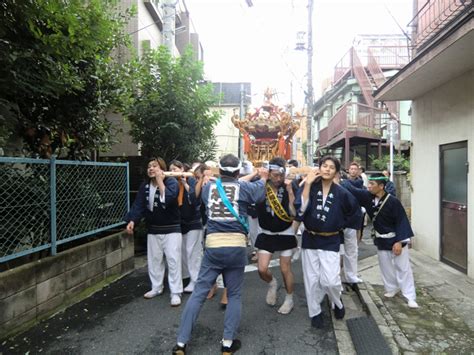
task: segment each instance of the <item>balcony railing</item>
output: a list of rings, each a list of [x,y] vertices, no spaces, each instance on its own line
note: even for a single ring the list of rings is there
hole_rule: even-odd
[[[353,47],[348,50],[335,66],[332,85],[335,86],[348,72],[355,70],[355,67],[366,67],[375,63],[382,69],[399,69],[406,65],[410,60],[410,55],[408,46],[399,45],[385,46],[379,45],[381,46],[368,46],[366,50],[357,50]]]
[[[391,46],[369,46],[367,50],[367,56],[359,54],[363,63],[367,57],[367,65],[371,56],[382,69],[400,69],[410,62],[410,50],[407,42],[407,45]]]
[[[369,139],[381,139],[381,129],[384,122],[388,115],[385,111],[362,104],[358,103],[348,102],[341,107],[329,121],[328,126],[320,130],[319,135],[319,146],[323,147],[329,144],[333,144],[341,140],[345,137],[345,133],[352,132],[357,136]]]
[[[418,11],[414,18],[411,20],[407,26],[412,28],[412,46],[418,50],[425,46],[431,38],[441,31],[444,28],[453,20],[467,12],[473,11],[473,0],[428,0]]]
[[[344,55],[336,65],[335,68],[334,72],[333,85],[334,85],[351,70],[352,64],[352,49],[351,47]]]

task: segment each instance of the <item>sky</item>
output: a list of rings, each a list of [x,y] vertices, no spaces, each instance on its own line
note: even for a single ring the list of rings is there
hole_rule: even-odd
[[[253,6],[249,7],[245,0],[185,0],[196,31],[199,35],[204,51],[204,62],[206,77],[214,82],[252,82],[252,106],[259,106],[262,102],[264,89],[271,86],[277,93],[277,99],[282,106],[288,104],[292,96],[296,110],[300,110],[304,104],[304,92],[307,87],[307,51],[295,51],[297,31],[307,31],[307,0],[252,0]],[[406,26],[412,17],[412,0],[314,0],[313,19],[313,83],[316,100],[321,94],[321,84],[323,79],[332,76],[334,67],[351,46],[356,35],[361,34],[403,34],[396,22],[406,31]]]

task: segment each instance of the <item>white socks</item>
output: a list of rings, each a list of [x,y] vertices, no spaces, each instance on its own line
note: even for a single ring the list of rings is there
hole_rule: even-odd
[[[222,345],[225,347],[231,347],[233,342],[233,340],[224,340],[223,338],[222,343]]]

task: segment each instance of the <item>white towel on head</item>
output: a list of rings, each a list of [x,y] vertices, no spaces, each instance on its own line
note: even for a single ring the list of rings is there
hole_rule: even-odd
[[[240,174],[243,175],[248,175],[253,173],[253,166],[252,162],[246,160],[242,162],[242,166],[240,170]]]

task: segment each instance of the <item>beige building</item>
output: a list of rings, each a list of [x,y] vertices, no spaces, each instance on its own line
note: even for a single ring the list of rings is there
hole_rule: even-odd
[[[122,8],[129,8],[133,6],[137,9],[137,14],[128,24],[127,31],[131,36],[134,49],[140,57],[149,49],[155,49],[163,44],[163,12],[162,8],[163,0],[121,0],[120,4]],[[181,55],[190,43],[194,51],[196,60],[203,60],[203,49],[198,36],[194,27],[184,0],[179,0],[176,5],[175,30],[175,45],[173,53],[176,56]],[[140,145],[132,142],[132,138],[128,133],[130,129],[130,123],[121,115],[112,113],[107,116],[113,123],[115,127],[121,130],[114,139],[118,141],[109,152],[100,154],[104,157],[133,157],[140,156]],[[125,53],[117,53],[122,55]]]
[[[413,57],[409,64],[382,86],[375,94],[375,99],[382,101],[412,100],[412,145],[411,149],[412,225],[415,232],[414,247],[424,253],[474,277],[474,187],[474,174],[469,171],[469,162],[474,162],[474,12],[472,0],[466,1],[449,0],[438,2],[414,0],[415,16],[410,25],[414,29],[411,38],[414,49]]]
[[[214,93],[220,97],[218,104],[212,109],[221,112],[221,119],[214,129],[214,133],[216,137],[217,143],[216,159],[226,154],[233,154],[240,157],[240,136],[239,131],[233,124],[231,120],[232,116],[240,114],[241,101],[242,99],[243,111],[244,115],[250,103],[251,87],[251,83],[220,83],[213,83],[214,87]]]

